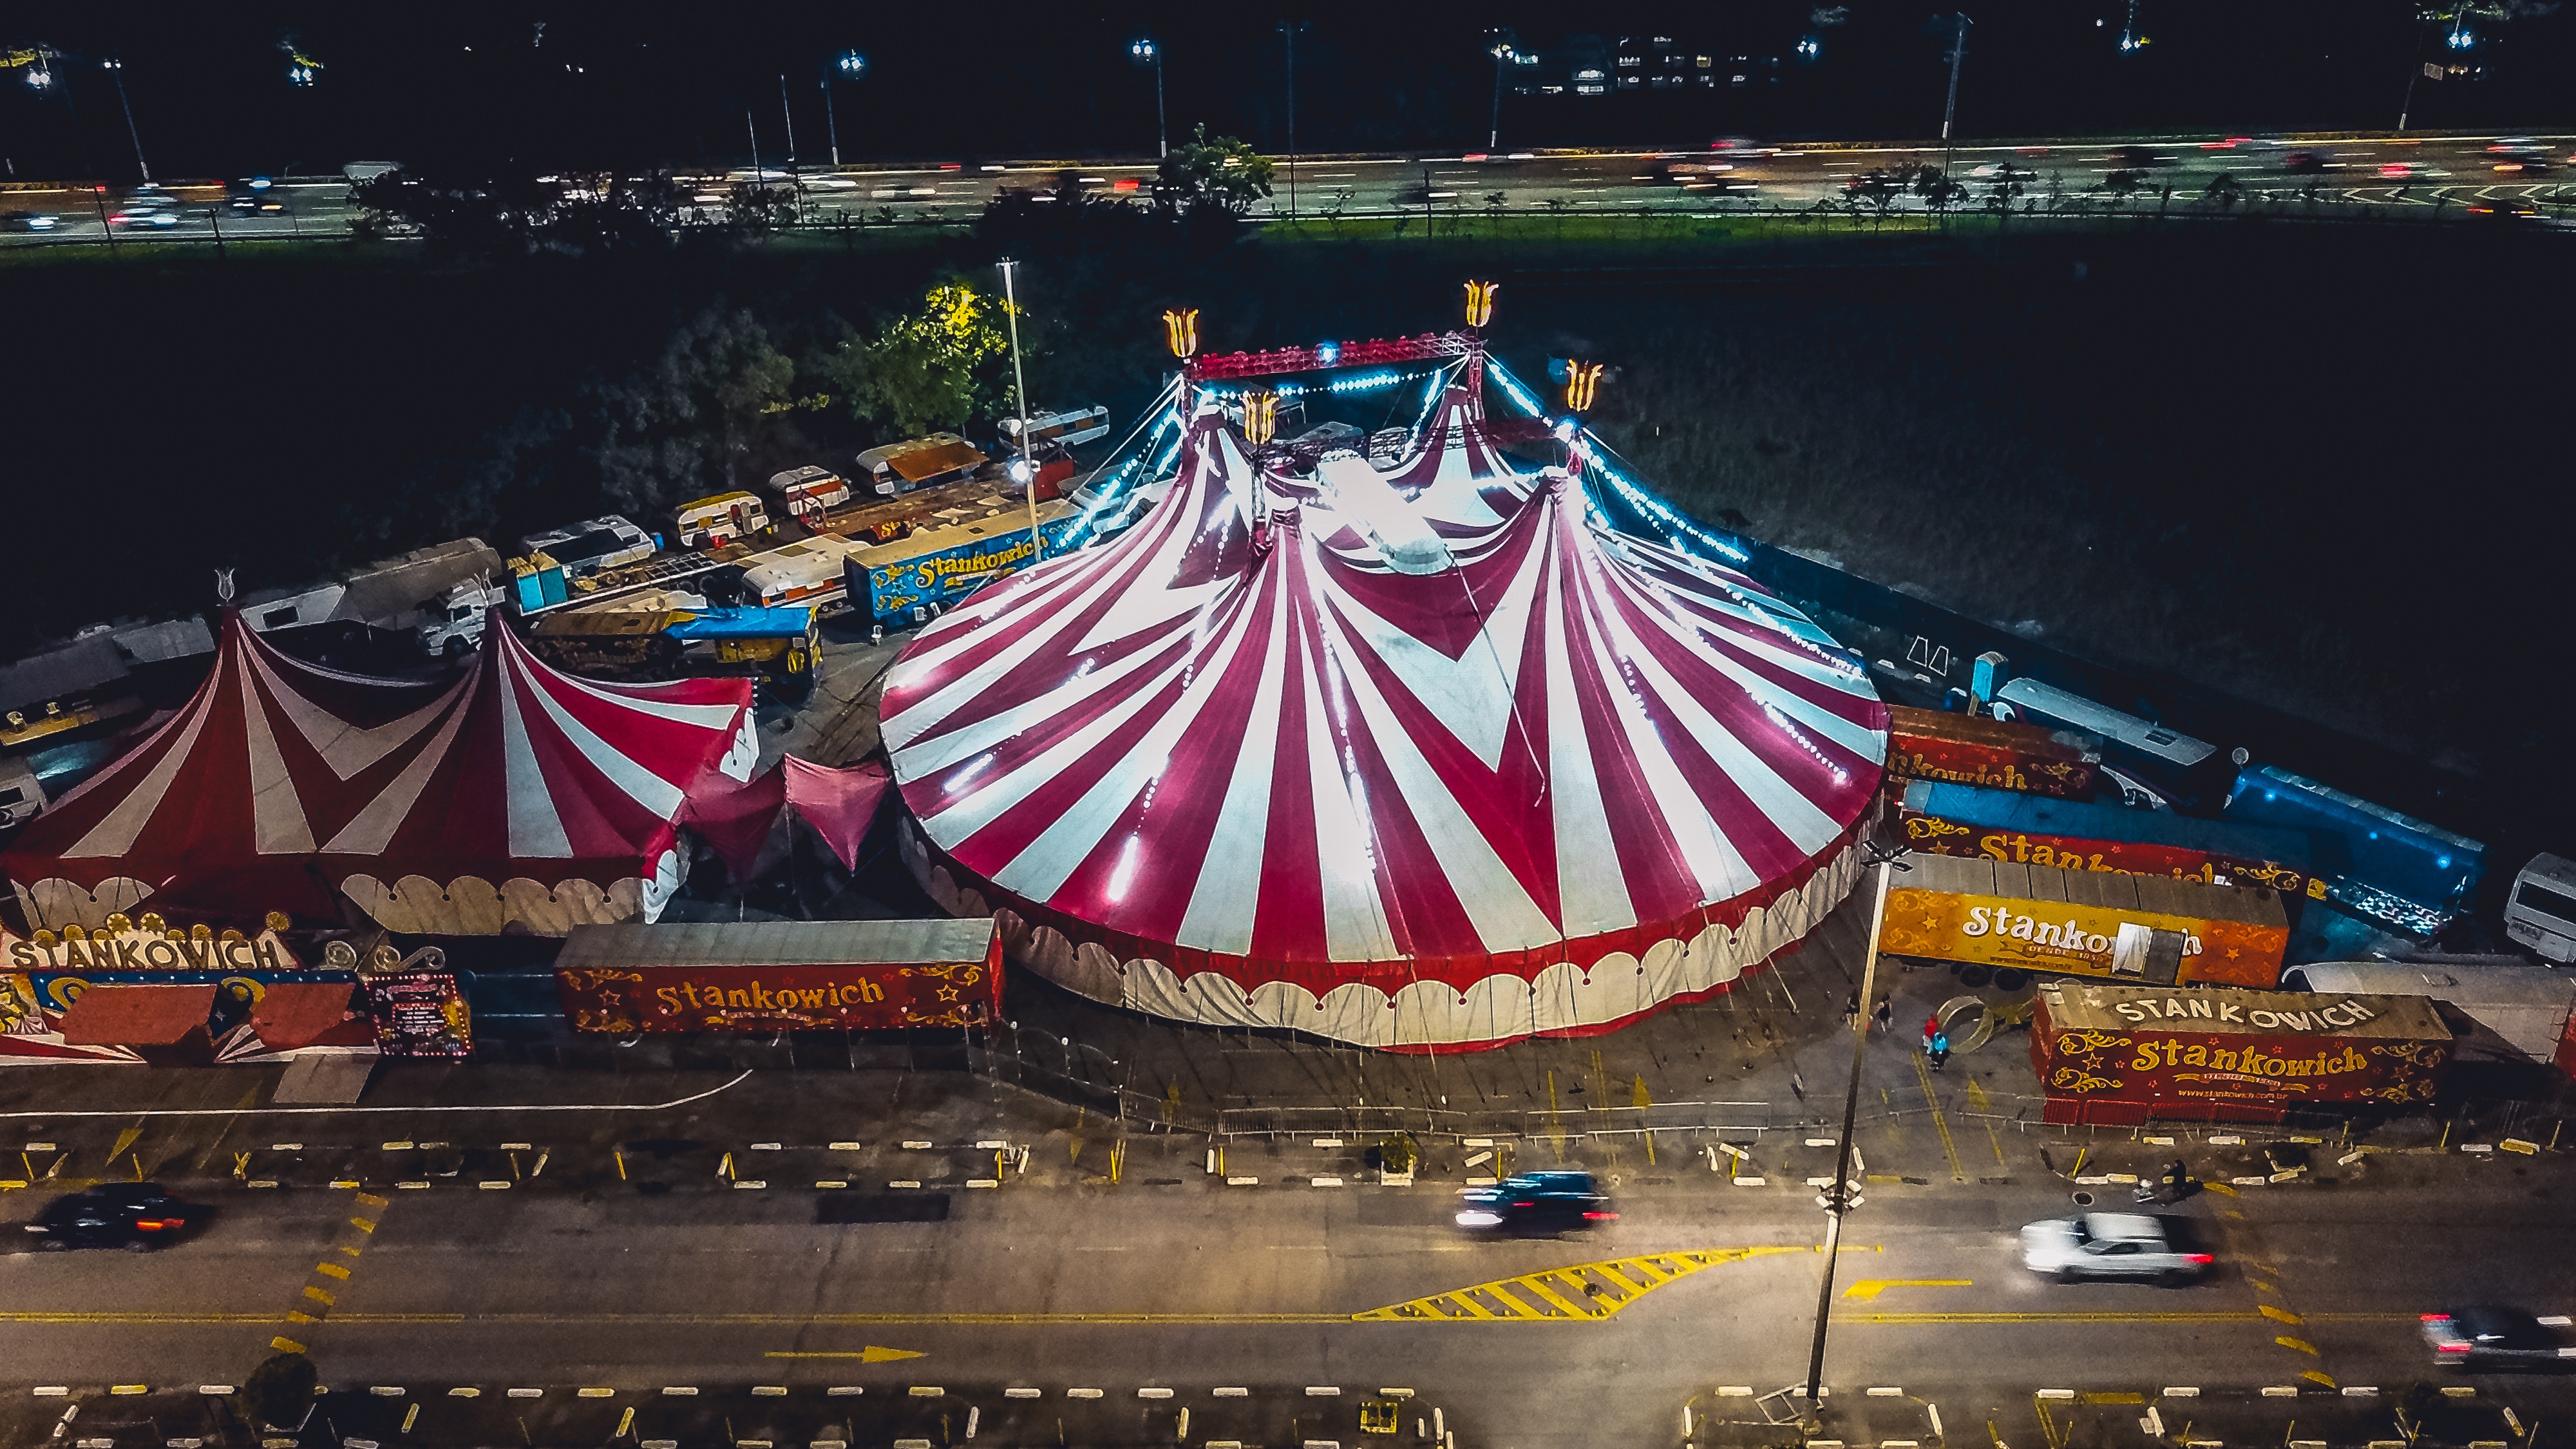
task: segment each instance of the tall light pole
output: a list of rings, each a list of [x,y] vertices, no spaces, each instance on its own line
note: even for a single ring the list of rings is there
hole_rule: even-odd
[[[1494,81],[1489,129],[1489,151],[1499,149],[1499,111],[1503,85],[1504,67],[1518,58],[1508,31],[1495,32],[1497,39],[1488,49],[1494,61]]]
[[[1287,168],[1291,218],[1297,214],[1296,175],[1294,41],[1298,33],[1306,29],[1305,22],[1278,22],[1278,30],[1286,40],[1286,112]]]
[[[792,180],[796,169],[796,153],[793,132],[792,112],[786,77],[782,72],[778,77],[781,94],[782,114],[786,138],[787,156],[787,169]]]
[[[1038,516],[1034,465],[1017,321],[1014,275],[1017,261],[1006,258],[997,263],[1005,285],[1006,312],[1012,355],[1020,456],[1011,470],[1026,491],[1031,537],[1031,567],[1043,559],[1043,544]]]
[[[1828,1217],[1823,1266],[1812,1339],[1810,1368],[1805,1387],[1806,1400],[1802,1418],[1811,1425],[1820,1421],[1821,1379],[1843,1214],[1860,1204],[1850,1185],[1853,1157],[1853,1138],[1863,1065],[1873,1013],[1876,971],[1891,870],[1910,869],[1899,857],[1907,851],[1902,845],[1886,849],[1869,846],[1870,862],[1877,867],[1877,883],[1859,997],[1862,1009],[1854,1014],[1851,1074],[1839,1143],[1835,1176],[1822,1195]]]
[[[856,50],[848,50],[836,57],[832,69],[826,73],[820,84],[826,104],[827,128],[832,166],[837,170],[841,163],[837,139],[837,128],[833,102],[833,84],[836,79],[856,81],[866,72],[866,60]]]
[[[1163,57],[1157,42],[1150,37],[1141,37],[1131,42],[1129,49],[1131,62],[1140,66],[1151,66],[1155,76],[1155,90],[1157,106],[1158,158],[1168,156],[1167,126],[1164,95]]]
[[[1952,174],[1954,148],[1953,127],[1961,67],[1967,33],[1972,21],[1962,11],[1955,15],[1956,24],[1950,59],[1950,71],[1942,132],[1944,147],[1943,179],[1946,184]]]
[[[139,141],[139,136],[122,81],[122,62],[120,56],[113,56],[101,63],[113,78],[135,151],[143,185],[150,188],[153,184]]]

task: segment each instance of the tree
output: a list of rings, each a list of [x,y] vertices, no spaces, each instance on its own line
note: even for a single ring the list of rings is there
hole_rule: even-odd
[[[998,389],[986,374],[1008,346],[1002,330],[1005,303],[956,281],[930,289],[920,312],[890,319],[872,339],[850,334],[822,363],[822,370],[848,399],[853,414],[901,437],[915,437],[943,429],[958,429],[998,399]]]
[[[766,329],[751,313],[718,302],[681,326],[652,365],[621,382],[593,381],[583,390],[601,420],[600,440],[588,450],[599,467],[602,499],[626,513],[648,515],[709,491],[711,482],[737,488],[739,458],[774,415],[797,407],[794,363],[774,346]]]
[[[1901,166],[1894,171],[1875,166],[1851,183],[1847,195],[1856,207],[1864,205],[1871,211],[1875,227],[1882,227],[1897,200],[1907,192],[1911,178],[1909,169]]]
[[[1195,127],[1192,138],[1173,148],[1163,160],[1153,183],[1154,207],[1168,216],[1184,218],[1211,211],[1239,219],[1258,201],[1271,196],[1272,161],[1233,136],[1208,138],[1204,124]]]
[[[2127,170],[2113,170],[2105,176],[2103,184],[2115,208],[2124,204],[2139,190],[2139,182],[2135,173]]]
[[[284,1429],[299,1429],[312,1410],[319,1372],[308,1356],[299,1352],[287,1352],[275,1354],[255,1367],[242,1386],[242,1408],[256,1425]]]
[[[2203,189],[2203,200],[2218,207],[2223,213],[2229,210],[2244,197],[2243,186],[2230,174],[2221,172],[2212,176]]]
[[[1915,194],[1924,199],[1928,207],[1937,214],[1943,214],[1961,199],[1962,187],[1948,178],[1942,169],[1926,165],[1920,168],[1914,173],[1913,186]]]

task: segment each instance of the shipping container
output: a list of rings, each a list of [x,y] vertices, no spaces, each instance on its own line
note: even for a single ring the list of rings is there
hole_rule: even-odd
[[[1996,720],[1892,705],[1887,770],[1892,777],[1974,785],[1993,789],[2079,800],[2092,797],[2101,757],[2096,743],[2077,734]]]
[[[2008,863],[2162,876],[2208,884],[2267,886],[2292,900],[2324,897],[2320,859],[2330,868],[2340,861],[2339,841],[2319,842],[2302,832],[2252,826],[2103,803],[2086,803],[1927,781],[1907,784],[1898,814],[1905,841],[1917,852],[1982,858]]]
[[[2289,936],[2282,896],[2269,888],[2208,885],[2152,876],[2065,869],[1933,854],[1910,855],[1891,882],[1882,929],[1883,950],[2003,973],[2062,974],[2124,979],[2155,985],[2208,981],[2262,988],[2276,986]]]
[[[2422,1107],[2437,1097],[2455,1038],[2428,1001],[2417,997],[2210,990],[2158,990],[2069,981],[2041,987],[2031,1028],[2031,1055],[2045,1096],[2044,1121],[2073,1125],[2135,1125],[2149,1120],[2278,1121],[2289,1111],[2329,1106]]]
[[[2262,765],[2241,775],[2225,806],[2226,818],[2258,825],[2285,827],[2339,838],[2350,862],[2330,894],[2364,915],[2421,936],[2437,931],[2467,898],[2484,870],[2484,844],[2271,765]],[[2408,912],[2399,901],[2421,909]]]

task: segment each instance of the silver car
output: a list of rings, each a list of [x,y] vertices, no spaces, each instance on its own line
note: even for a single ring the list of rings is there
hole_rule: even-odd
[[[2215,1260],[2211,1254],[2189,1250],[2169,1228],[2167,1219],[2144,1214],[2099,1212],[2032,1223],[2021,1229],[2023,1261],[2033,1271],[2055,1274],[2062,1282],[2090,1277],[2135,1279],[2171,1283],[2187,1282],[2203,1274]]]

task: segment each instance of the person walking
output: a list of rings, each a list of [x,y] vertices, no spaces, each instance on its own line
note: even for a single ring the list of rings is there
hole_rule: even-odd
[[[1889,994],[1883,993],[1879,999],[1873,1012],[1873,1027],[1883,1035],[1892,1028],[1892,1004]]]
[[[1942,1033],[1937,1013],[1927,1017],[1922,1030],[1923,1043],[1927,1052],[1936,1035]]]
[[[1856,990],[1850,993],[1842,1015],[1842,1021],[1844,1029],[1852,1029],[1861,1014],[1861,1000],[1859,992]]]
[[[1934,1072],[1942,1072],[1950,1049],[1950,1044],[1945,1032],[1936,1030],[1927,1047],[1930,1069]]]

